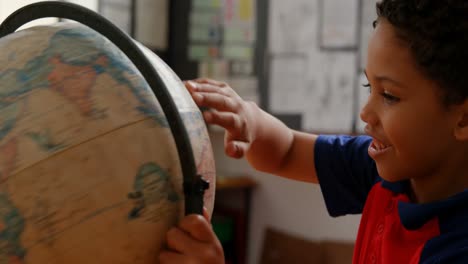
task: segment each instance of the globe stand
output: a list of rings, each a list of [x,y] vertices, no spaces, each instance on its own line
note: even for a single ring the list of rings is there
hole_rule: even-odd
[[[0,26],[0,38],[15,32],[20,27],[27,23],[40,18],[54,17],[73,20],[89,27],[101,34],[116,45],[135,65],[148,83],[158,100],[167,119],[176,144],[183,176],[183,186],[185,198],[185,214],[203,214],[203,200],[205,190],[209,188],[209,182],[205,181],[197,172],[194,158],[192,148],[190,144],[189,137],[180,115],[167,87],[159,75],[150,62],[130,37],[107,19],[95,12],[79,5],[65,2],[51,1],[45,1],[26,6],[18,10],[9,16]]]

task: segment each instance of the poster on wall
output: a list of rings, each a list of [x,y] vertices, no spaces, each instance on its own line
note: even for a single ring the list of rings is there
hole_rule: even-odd
[[[307,74],[307,79],[304,96],[306,103],[304,106],[304,127],[310,130],[327,133],[352,133],[354,116],[354,98],[355,66],[357,54],[349,52],[325,52],[314,56],[314,60],[310,64]]]
[[[331,1],[321,8],[319,1],[328,2],[328,0],[294,0],[288,1],[272,0],[269,12],[270,24],[269,33],[269,94],[268,102],[272,113],[292,115],[298,113],[301,117],[301,129],[319,133],[349,133],[353,131],[355,112],[354,93],[358,39],[355,32],[326,36],[329,46],[325,49],[319,45],[320,15],[322,8],[333,9],[338,2],[348,8],[355,5],[338,1]],[[341,22],[335,21],[328,25],[321,25],[327,28],[335,28],[337,32],[343,29],[341,23],[356,18],[356,14],[349,14]],[[345,47],[353,46],[352,50]],[[341,11],[333,13],[339,15]],[[330,19],[326,18],[322,23]]]
[[[287,54],[277,54],[272,56],[270,66],[270,107],[272,111],[279,113],[292,113],[303,112],[306,104],[306,100],[304,100],[306,81],[306,76],[308,68],[308,59],[306,55],[301,53],[291,53]]]
[[[320,48],[325,49],[346,49],[350,50],[357,49],[358,39],[357,40],[358,30],[358,16],[359,0],[320,0],[319,4],[320,12]]]
[[[305,53],[312,49],[317,49],[318,7],[318,0],[290,0],[286,1],[282,0],[271,0],[270,5],[268,26],[268,39],[269,51],[274,54],[295,52],[298,53]]]
[[[198,63],[199,76],[220,80],[230,83],[237,93],[243,97],[258,102],[258,79],[254,72],[254,62],[256,38],[256,0],[193,0],[189,16],[189,21],[188,38],[189,42],[188,51],[188,58]]]
[[[220,59],[220,53],[222,41],[223,25],[223,21],[222,17],[223,7],[221,0],[193,0],[189,16],[188,41],[189,39],[188,56],[190,60],[203,62],[204,61],[210,61]]]
[[[289,114],[302,113],[303,130],[318,132],[348,133],[352,131],[354,113],[353,109],[354,69],[356,54],[346,52],[334,53],[294,54],[277,54],[271,59],[270,70],[270,108],[274,113]]]

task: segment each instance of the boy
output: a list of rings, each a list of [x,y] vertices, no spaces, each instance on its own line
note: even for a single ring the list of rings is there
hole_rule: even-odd
[[[216,109],[204,113],[206,121],[226,128],[225,149],[227,155],[236,158],[246,157],[250,164],[258,170],[297,180],[319,183],[330,215],[335,216],[353,213],[363,213],[355,248],[353,263],[468,263],[468,71],[465,64],[468,60],[468,2],[463,0],[384,0],[377,5],[378,20],[374,23],[375,29],[369,43],[366,72],[370,90],[368,101],[361,112],[361,119],[367,123],[365,130],[369,136],[319,136],[293,131],[255,105],[244,101],[226,84],[211,80],[201,79],[186,83],[197,105]],[[222,258],[218,256],[218,263],[222,263]],[[189,249],[183,254],[190,256]]]

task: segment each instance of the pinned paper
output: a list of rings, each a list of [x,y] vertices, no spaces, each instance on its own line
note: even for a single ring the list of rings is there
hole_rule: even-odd
[[[241,20],[248,21],[252,20],[253,16],[253,1],[251,0],[239,0],[239,17]]]

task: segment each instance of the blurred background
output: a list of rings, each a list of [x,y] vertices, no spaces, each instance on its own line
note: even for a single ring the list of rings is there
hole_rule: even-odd
[[[204,77],[227,81],[243,99],[254,101],[265,110],[275,115],[292,128],[313,133],[362,134],[363,125],[359,118],[359,110],[366,98],[367,91],[361,85],[366,82],[363,72],[366,62],[367,41],[372,31],[372,21],[376,18],[374,0],[123,0],[74,0],[69,2],[79,4],[102,14],[135,39],[148,47],[161,57],[183,80]],[[331,218],[327,213],[319,187],[315,185],[286,180],[254,171],[244,160],[236,160],[225,157],[223,147],[223,130],[218,127],[209,127],[216,161],[218,180],[213,225],[225,248],[226,263],[351,263],[351,256],[360,216],[350,216]],[[27,0],[0,0],[0,21],[22,6],[39,1]],[[33,22],[25,26],[59,22],[52,18]]]

